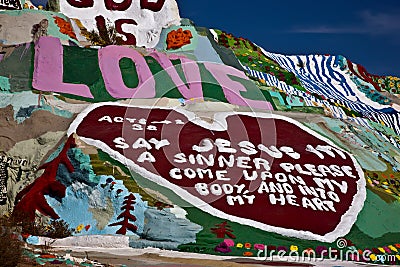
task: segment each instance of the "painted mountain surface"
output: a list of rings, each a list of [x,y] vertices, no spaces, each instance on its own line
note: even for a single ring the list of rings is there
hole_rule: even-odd
[[[267,251],[324,256],[328,248],[353,253],[349,260],[394,263],[400,263],[400,171],[400,77],[371,75],[364,67],[340,55],[285,55],[269,52],[249,40],[220,30],[198,27],[191,21],[180,17],[175,0],[138,1],[51,0],[31,3],[23,0],[0,5],[0,214],[21,225],[26,234],[48,236],[62,225],[65,235],[88,236],[124,235],[129,237],[129,245],[135,248],[152,247],[207,254],[255,257]]]

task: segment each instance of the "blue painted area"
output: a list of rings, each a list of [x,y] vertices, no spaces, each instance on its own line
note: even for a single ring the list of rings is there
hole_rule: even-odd
[[[324,119],[330,130],[334,131],[334,132],[338,133],[342,132],[344,123],[337,121],[339,120],[334,120],[330,118],[326,118],[326,116]]]
[[[57,180],[66,186],[66,195],[61,202],[46,195],[46,200],[59,216],[72,228],[78,230],[75,235],[97,235],[114,234],[119,230],[120,226],[109,227],[108,225],[120,221],[116,218],[122,213],[121,208],[124,204],[124,197],[130,194],[128,190],[124,185],[122,181],[117,180],[113,177],[104,175],[96,176],[93,171],[90,161],[90,157],[82,152],[80,148],[73,148],[68,150],[67,154],[70,161],[74,168],[74,172],[70,173],[65,166],[61,164],[58,168],[57,175]],[[138,227],[137,234],[143,233],[144,221],[144,212],[147,208],[147,203],[142,201],[139,194],[134,194],[136,201],[134,209],[131,213],[138,219],[133,224]],[[62,149],[63,144],[49,157],[48,161],[54,159]],[[129,235],[135,235],[135,233],[128,232]],[[96,220],[102,220],[101,222]]]
[[[292,95],[288,96],[286,98],[286,102],[292,107],[303,107],[304,105],[304,101],[299,97]]]
[[[38,245],[39,243],[39,238],[36,236],[29,236],[26,241],[26,243],[33,245]]]
[[[320,124],[310,123],[305,123],[308,127],[333,141],[340,147],[351,153],[352,153],[363,169],[369,170],[382,171],[386,171],[387,167],[385,163],[380,160],[375,152],[376,147],[372,146],[369,142],[365,142],[366,139],[360,134],[370,130],[365,129],[364,127],[358,126],[357,131],[351,131],[348,126],[348,125],[340,121],[328,118],[324,118],[326,127],[329,128],[330,132],[324,127],[320,127]],[[360,148],[370,146],[372,148],[368,150]],[[356,132],[357,134],[353,133]]]
[[[95,183],[99,183],[99,176],[96,176],[91,165],[90,158],[90,156],[83,153],[81,149],[77,148],[71,148],[69,152],[71,151],[73,153],[74,157],[78,162],[79,160],[79,166],[80,170],[84,171],[88,173],[88,180],[91,182]]]
[[[195,50],[194,49],[194,54],[196,57],[198,61],[213,62],[223,64],[223,63],[217,52],[214,50],[208,38],[203,36],[199,36],[198,39],[198,44]]]
[[[49,204],[61,218],[68,223],[71,228],[76,228],[80,225],[86,226],[91,225],[88,230],[84,229],[80,232],[73,235],[113,235],[119,230],[120,226],[115,226],[111,227],[107,225],[120,221],[117,218],[121,212],[121,208],[124,204],[124,197],[130,194],[128,190],[124,185],[122,181],[116,180],[111,176],[103,175],[99,177],[99,183],[93,187],[79,182],[75,182],[67,187],[66,194],[61,203],[46,195],[46,199]],[[134,194],[136,201],[132,214],[136,217],[136,221],[132,223],[138,227],[137,234],[143,233],[144,223],[144,213],[147,208],[147,202],[142,202],[140,194]],[[97,209],[99,212],[108,208],[107,203],[111,201],[113,209],[113,213],[109,221],[105,227],[101,229],[97,228],[98,222],[93,214]],[[128,231],[127,236],[136,234]]]
[[[62,150],[64,146],[64,143],[63,143],[58,147],[57,148],[46,160],[45,163],[50,162],[56,158]]]
[[[90,159],[89,155],[85,155],[79,148],[73,148],[68,150],[67,155],[74,168],[74,172],[70,173],[64,165],[59,165],[57,172],[57,180],[61,182],[66,186],[70,186],[75,182],[80,182],[90,186],[94,186],[98,184],[100,178],[94,174],[92,167],[90,163]]]
[[[15,116],[18,123],[22,123],[23,121],[31,116],[34,111],[40,110],[44,110],[61,117],[70,118],[72,118],[73,115],[74,114],[68,111],[59,109],[46,104],[45,103],[43,99],[41,100],[41,104],[40,106],[34,105],[36,106],[30,106],[27,108],[21,108],[17,113]]]
[[[17,112],[22,108],[27,108],[31,106],[37,105],[38,99],[38,95],[34,94],[30,91],[23,91],[25,92],[15,93],[0,93],[0,108],[3,108],[9,105],[13,106],[15,120]]]
[[[49,0],[31,0],[31,2],[34,6],[39,7],[37,6],[42,5],[44,7],[47,5],[48,1]]]
[[[10,92],[11,86],[10,88],[9,78],[1,76],[0,77],[0,91]]]
[[[387,105],[391,103],[391,102],[387,97],[383,96],[380,92],[376,90],[372,84],[366,82],[354,75],[350,77],[353,82],[357,85],[358,90],[365,94],[365,96],[373,101],[383,105]],[[379,110],[382,112],[385,111],[391,113],[397,113],[392,108],[386,108],[388,109],[383,109]]]
[[[339,55],[335,57],[334,63],[334,67],[339,67],[343,72],[347,67],[347,60],[341,55]]]
[[[273,97],[274,97],[278,99],[281,105],[287,108],[291,108],[290,106],[286,104],[282,96],[279,92],[273,91],[269,91],[269,92],[272,98]]]
[[[0,91],[0,108],[3,108],[9,105],[13,105],[14,115],[14,119],[19,123],[21,123],[32,115],[33,112],[37,110],[45,110],[50,112],[58,116],[68,118],[72,118],[73,114],[71,112],[59,109],[46,104],[42,98],[41,102],[41,106],[38,108],[38,101],[39,95],[35,94],[30,91],[27,91],[15,93],[9,93]]]

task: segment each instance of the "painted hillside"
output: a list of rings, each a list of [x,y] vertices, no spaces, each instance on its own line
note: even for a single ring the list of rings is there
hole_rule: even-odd
[[[153,247],[195,253],[252,257],[268,256],[275,251],[327,257],[328,247],[351,254],[347,260],[392,264],[400,263],[400,108],[400,77],[371,75],[364,67],[340,55],[284,55],[270,52],[245,38],[232,35],[225,30],[198,27],[190,19],[180,18],[178,4],[174,0],[138,1],[49,0],[45,1],[10,0],[0,5],[0,214],[22,228],[24,238],[36,243],[34,236],[51,236],[57,225],[64,225],[67,236],[128,236],[130,248]]]

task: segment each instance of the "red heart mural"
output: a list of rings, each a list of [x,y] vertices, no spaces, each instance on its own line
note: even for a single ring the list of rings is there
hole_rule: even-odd
[[[154,1],[144,0],[140,0],[140,3],[141,9],[146,9],[150,10],[154,12],[157,12],[161,10],[164,5],[165,1],[166,0],[158,0]]]
[[[170,189],[189,203],[213,215],[243,224],[289,236],[331,242],[348,233],[363,205],[366,193],[363,172],[352,156],[336,147],[333,143],[293,120],[282,116],[260,113],[220,113],[215,115],[213,121],[204,121],[190,113],[180,110],[134,107],[108,103],[94,105],[78,116],[69,131],[69,135],[75,133],[85,142],[100,148],[144,177]]]

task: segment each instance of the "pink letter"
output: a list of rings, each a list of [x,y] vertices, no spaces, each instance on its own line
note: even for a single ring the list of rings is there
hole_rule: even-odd
[[[155,87],[155,80],[143,56],[132,48],[117,46],[112,45],[104,48],[100,49],[98,54],[100,67],[107,91],[109,92],[111,96],[117,99],[138,98],[152,98],[156,96]],[[119,65],[119,63],[122,58],[129,58],[134,62],[138,76],[139,83],[137,88],[128,88],[124,83]]]
[[[54,37],[41,37],[36,44],[35,50],[34,69],[32,86],[36,89],[42,91],[63,93],[82,96],[88,98],[93,98],[93,97],[88,86],[83,84],[77,84],[63,83],[63,48],[59,39]]]
[[[183,71],[187,81],[188,86],[184,83],[180,77],[171,61],[166,54],[161,53],[157,52],[154,52],[149,55],[151,56],[158,61],[158,62],[171,78],[184,98],[188,99],[192,98],[203,99],[202,82],[200,74],[199,68],[196,62],[186,58],[187,57],[180,57],[182,64]]]
[[[214,63],[210,62],[203,62],[208,71],[210,71],[214,77],[218,82],[221,86],[225,96],[229,103],[241,106],[247,106],[267,110],[273,110],[272,104],[265,100],[265,101],[245,99],[241,94],[241,92],[246,92],[247,90],[241,83],[231,80],[228,75],[234,76],[244,80],[249,80],[247,76],[242,72],[232,67]]]

